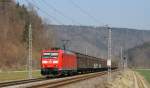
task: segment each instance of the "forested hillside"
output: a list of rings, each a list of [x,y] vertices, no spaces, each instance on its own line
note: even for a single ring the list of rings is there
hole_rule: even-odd
[[[52,38],[52,31],[47,31],[44,27],[44,25],[41,19],[33,8],[28,8],[23,5],[24,6],[20,6],[19,4],[12,0],[0,0],[0,69],[5,69],[9,68],[10,69],[21,69],[26,66],[27,62],[28,54],[28,34],[29,24],[33,25],[32,26],[33,38],[33,67],[37,67],[38,66],[40,50],[43,48],[46,48],[51,47],[53,39]]]
[[[103,58],[107,58],[108,34],[108,29],[105,27],[100,27],[86,26],[82,26],[64,25],[50,25],[50,29],[52,26],[55,30],[57,34],[58,39],[57,41],[58,46],[62,46],[62,41],[60,40],[68,39],[66,40],[70,40],[67,46],[69,49],[83,53],[85,53],[87,49],[87,54],[90,55]],[[142,45],[142,44],[150,41],[150,31],[148,30],[139,30],[127,28],[117,28],[113,27],[112,30],[112,58],[113,60],[118,59],[120,59],[121,46],[123,48],[123,52],[126,52],[127,50],[132,48],[136,46]],[[148,58],[143,59],[135,58],[131,58],[129,59],[133,59],[130,64],[134,65],[133,64],[134,60],[135,62],[136,64],[136,59],[138,61],[142,60],[146,62],[149,61]],[[138,64],[136,65],[140,66],[140,64]],[[126,56],[125,53],[124,56]]]
[[[92,47],[95,50],[99,49],[97,54],[100,53],[104,52],[102,51],[107,51],[108,33],[108,29],[105,27],[100,27],[86,26],[82,26],[64,25],[50,25],[50,29],[52,27],[56,32],[57,33],[59,45],[63,45],[61,44],[61,40],[65,39],[70,40],[70,45],[69,43],[68,48],[72,48],[81,52],[85,52],[85,48],[89,49],[89,54],[92,49]],[[120,54],[120,48],[122,47],[125,51],[138,45],[140,45],[146,42],[149,42],[150,40],[150,31],[146,30],[139,30],[127,28],[117,28],[113,27],[112,30],[112,50],[114,55],[118,55],[119,52]],[[93,52],[96,53],[96,51]]]
[[[135,67],[142,68],[146,68],[150,67],[150,42],[146,42],[148,43],[143,43],[145,44],[140,45],[128,50],[129,59],[128,63],[129,61],[130,66]]]

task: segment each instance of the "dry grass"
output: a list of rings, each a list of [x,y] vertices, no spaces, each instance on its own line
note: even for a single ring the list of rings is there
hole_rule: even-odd
[[[137,70],[143,77],[144,75],[144,77],[150,84],[150,68],[149,70],[145,69],[147,70],[143,69],[139,69],[141,70]]]
[[[0,82],[5,81],[16,80],[27,79],[28,77],[28,72],[26,71],[10,71],[8,72],[0,72]],[[41,77],[40,72],[41,71],[33,71],[32,76],[33,74],[33,78],[36,78]]]

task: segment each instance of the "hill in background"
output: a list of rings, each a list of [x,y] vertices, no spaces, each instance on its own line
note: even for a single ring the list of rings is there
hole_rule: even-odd
[[[143,68],[147,68],[150,67],[150,42],[146,42],[148,43],[145,43],[141,45],[135,47],[128,50],[129,62],[131,68],[131,66],[134,67]]]
[[[81,26],[63,25],[49,25],[49,27],[54,29],[57,35],[57,46],[62,46],[62,40],[67,39],[65,40],[70,40],[68,44],[67,45],[68,49],[69,49],[83,53],[85,53],[87,47],[87,54],[93,56],[104,58],[106,59],[107,58],[107,54],[108,30],[106,27],[99,27],[85,26]],[[120,59],[120,50],[121,46],[123,48],[123,52],[127,51],[127,50],[132,48],[136,46],[142,45],[142,44],[150,41],[150,31],[146,30],[140,30],[125,28],[112,28],[112,50],[113,60]],[[131,61],[133,62],[140,58],[129,58],[129,62]],[[148,58],[144,59],[143,59],[146,63],[148,60]],[[137,65],[140,66],[140,64]],[[129,63],[132,64],[134,63]],[[125,54],[124,56],[126,56]],[[132,60],[133,59],[135,60]]]

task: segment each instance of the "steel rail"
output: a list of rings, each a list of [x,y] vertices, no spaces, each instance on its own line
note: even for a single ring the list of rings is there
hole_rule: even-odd
[[[50,80],[49,78],[49,80],[45,78],[38,78],[34,79],[22,80],[13,81],[0,83],[0,88],[3,87],[15,86],[24,84],[24,87],[27,88],[48,88],[46,87],[51,88],[61,86],[73,83],[87,79],[93,78],[99,76],[106,74],[107,74],[107,71],[101,71],[103,72],[98,72],[85,74],[72,76],[67,77],[65,78],[64,76],[64,79],[52,80],[52,79]],[[27,85],[31,83],[34,85]],[[42,82],[37,84],[36,83],[36,82]],[[112,72],[116,71],[118,70],[114,70]],[[53,79],[55,79],[54,77]],[[49,82],[46,82],[47,81]]]
[[[40,84],[36,85],[29,86],[26,88],[53,88],[66,85],[69,84],[81,81],[92,78],[104,75],[105,74],[107,74],[107,71],[103,71],[105,72],[99,72],[87,74],[81,75],[83,76],[80,75],[76,77],[66,79],[54,81]],[[113,70],[112,72],[114,72]]]
[[[46,79],[44,78],[34,78],[36,79],[31,79],[23,80],[19,80],[6,82],[2,82],[0,83],[0,87],[3,87],[16,85],[23,84],[27,83],[41,81]]]

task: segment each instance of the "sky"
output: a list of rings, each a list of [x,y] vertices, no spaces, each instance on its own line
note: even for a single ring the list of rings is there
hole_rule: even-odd
[[[38,15],[42,17],[43,21],[54,24],[58,24],[75,25],[80,25],[97,26],[101,26],[108,25],[112,27],[132,28],[146,30],[150,30],[150,0],[15,0],[18,2],[22,5],[23,4],[27,6],[29,6],[29,3],[33,5],[33,6],[37,11]]]

